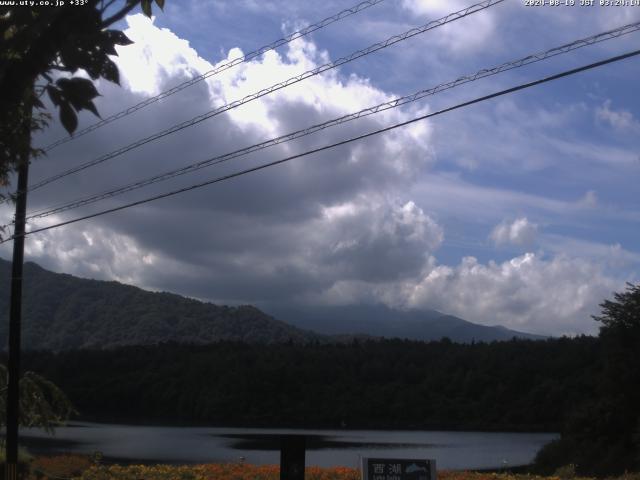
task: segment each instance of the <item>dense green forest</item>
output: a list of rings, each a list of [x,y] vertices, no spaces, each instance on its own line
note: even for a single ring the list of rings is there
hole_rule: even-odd
[[[322,337],[276,320],[258,309],[250,305],[236,307],[220,306],[164,292],[150,292],[121,283],[82,279],[69,275],[50,272],[33,263],[26,263],[24,267],[24,289],[22,333],[22,347],[29,349],[57,350],[87,348],[107,348],[125,345],[147,345],[160,343],[171,339],[179,342],[204,344],[222,340],[262,343],[282,342],[291,339],[297,342],[305,342]],[[0,344],[6,344],[8,324],[10,264],[0,258],[0,325]]]
[[[171,344],[55,353],[34,352],[24,355],[24,365],[58,384],[85,418],[106,420],[187,423],[219,425],[326,427],[429,428],[494,430],[557,431],[561,426],[563,418],[593,392],[600,346],[593,337],[539,341],[516,340],[507,342],[456,344],[446,340],[428,343],[395,340],[356,342],[341,345],[313,344],[250,345],[239,343],[221,343],[204,346]]]

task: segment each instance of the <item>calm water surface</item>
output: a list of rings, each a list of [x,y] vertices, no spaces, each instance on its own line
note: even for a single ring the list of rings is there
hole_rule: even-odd
[[[439,469],[478,469],[529,464],[543,445],[556,438],[556,434],[423,431],[331,430],[265,429],[141,426],[87,423],[73,423],[66,427],[58,428],[53,438],[38,430],[22,430],[21,434],[32,452],[62,452],[89,453],[100,451],[105,457],[148,462],[177,463],[236,462],[243,456],[246,462],[254,464],[275,464],[279,462],[278,434],[308,434],[306,465],[358,467],[360,456],[380,457],[434,458]]]

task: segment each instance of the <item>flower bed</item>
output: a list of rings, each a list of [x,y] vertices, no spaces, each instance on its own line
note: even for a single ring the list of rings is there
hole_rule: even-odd
[[[95,465],[89,457],[77,455],[61,455],[52,457],[38,457],[31,462],[31,472],[27,480],[64,480],[68,479],[79,480],[279,480],[279,465],[255,465],[239,463],[231,463],[175,466],[171,465]],[[438,471],[438,480],[588,480],[575,477],[541,477],[529,475],[502,473],[487,473],[460,471]],[[337,467],[326,468],[311,466],[305,469],[305,480],[360,480],[360,473],[357,468]],[[622,476],[619,480],[640,480],[640,474]]]

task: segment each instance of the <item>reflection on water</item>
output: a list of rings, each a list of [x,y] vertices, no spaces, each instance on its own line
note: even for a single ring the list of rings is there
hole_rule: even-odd
[[[88,453],[99,451],[109,458],[150,463],[196,463],[237,461],[241,457],[252,464],[274,464],[279,462],[279,434],[307,434],[306,465],[358,467],[360,457],[436,458],[438,469],[476,469],[523,465],[531,462],[539,449],[554,438],[554,434],[463,432],[423,431],[335,430],[259,429],[188,427],[137,426],[85,423],[74,423],[69,426],[57,429],[54,438],[41,431],[30,429],[21,431],[23,442],[35,453],[52,453],[65,452]]]
[[[387,441],[369,441],[364,437],[358,441],[350,441],[342,437],[330,437],[325,435],[315,434],[307,434],[305,441],[307,450],[345,449],[402,448],[409,448],[418,446],[425,447],[432,447],[435,445],[405,442],[388,443]],[[232,434],[221,434],[216,436],[232,439],[231,448],[239,450],[280,450],[280,435],[275,433],[234,433]]]

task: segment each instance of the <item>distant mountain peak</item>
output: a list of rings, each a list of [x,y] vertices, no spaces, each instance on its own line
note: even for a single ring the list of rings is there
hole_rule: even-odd
[[[452,315],[433,310],[410,309],[406,310],[394,309],[382,304],[376,305],[364,305],[305,307],[285,307],[266,309],[275,316],[292,325],[327,335],[364,334],[380,337],[394,337],[425,341],[438,340],[445,337],[459,343],[478,342],[503,341],[515,338],[538,340],[546,337],[511,330],[503,326],[486,326],[473,323]]]

